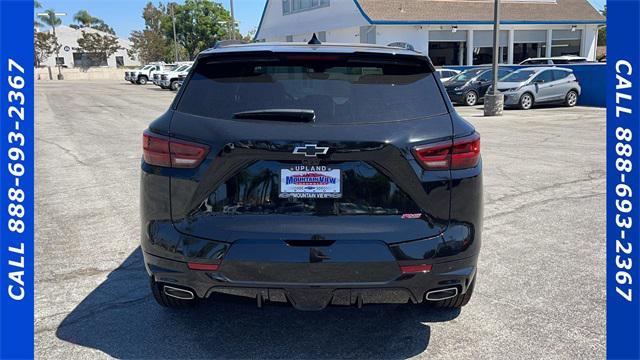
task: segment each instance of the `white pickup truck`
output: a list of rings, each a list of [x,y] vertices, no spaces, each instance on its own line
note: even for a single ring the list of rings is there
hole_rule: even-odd
[[[153,78],[153,75],[157,72],[168,70],[176,66],[172,64],[167,64],[160,62],[155,62],[144,66],[139,69],[131,71],[125,72],[125,80],[142,85],[145,85],[149,80]]]
[[[160,81],[159,85],[165,89],[169,89],[173,91],[177,91],[179,87],[179,79],[180,75],[187,75],[192,66],[193,62],[186,62],[184,63],[175,69],[171,71],[160,74]]]

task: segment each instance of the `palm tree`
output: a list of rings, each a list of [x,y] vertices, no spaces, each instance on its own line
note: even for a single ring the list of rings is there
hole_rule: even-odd
[[[41,3],[38,1],[34,1],[34,7],[35,9],[39,9],[43,7]],[[40,21],[34,20],[34,28],[38,28],[42,26],[44,25],[40,22]]]
[[[55,15],[55,10],[53,9],[49,9],[44,11],[45,15],[38,15],[38,16],[43,23],[49,26],[53,29],[53,33],[55,37],[55,28],[56,26],[60,26],[62,24],[62,20]]]
[[[83,27],[89,27],[94,24],[95,24],[97,19],[90,15],[88,11],[84,10],[80,10],[74,15],[73,20],[80,24],[82,28]]]

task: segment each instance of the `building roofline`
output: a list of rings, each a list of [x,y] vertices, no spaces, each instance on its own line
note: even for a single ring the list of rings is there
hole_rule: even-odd
[[[455,24],[464,25],[478,25],[493,24],[493,21],[466,21],[444,20],[433,20],[429,21],[419,20],[373,20],[368,16],[358,1],[359,0],[353,0],[360,13],[367,22],[372,25],[457,25]],[[510,25],[524,24],[528,25],[539,24],[564,24],[568,25],[573,24],[605,24],[606,20],[575,20],[547,21],[541,20],[539,21],[501,20],[500,23]]]
[[[264,5],[262,13],[258,27],[254,36],[253,41],[256,41],[260,32],[268,5],[269,1],[270,0],[265,0],[265,5]]]
[[[489,21],[479,20],[478,21],[434,20],[427,21],[421,20],[373,20],[368,15],[357,0],[353,0],[356,7],[363,18],[371,25],[492,25],[494,21]],[[533,21],[519,20],[501,20],[500,23],[507,25],[567,25],[590,24],[599,25],[606,24],[606,20],[538,20]],[[253,40],[257,39],[261,29],[269,2],[269,0],[265,0],[265,4],[257,30]]]

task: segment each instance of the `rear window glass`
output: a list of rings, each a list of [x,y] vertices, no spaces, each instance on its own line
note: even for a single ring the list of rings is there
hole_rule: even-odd
[[[521,82],[529,80],[532,76],[536,74],[536,71],[532,70],[518,70],[506,75],[503,79],[502,77],[501,81],[508,82]]]
[[[424,62],[409,59],[387,58],[369,58],[329,55],[319,55],[292,54],[275,57],[268,56],[257,58],[245,57],[204,59],[199,62],[185,88],[177,107],[178,111],[211,118],[233,119],[235,113],[250,111],[277,109],[314,110],[315,122],[327,124],[381,122],[420,118],[446,113],[447,109],[433,74]]]
[[[558,80],[566,78],[570,73],[568,71],[558,70],[552,70],[553,74],[554,80]]]

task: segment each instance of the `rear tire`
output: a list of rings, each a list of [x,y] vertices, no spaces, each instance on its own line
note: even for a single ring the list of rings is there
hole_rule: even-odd
[[[439,308],[460,308],[464,306],[468,303],[472,296],[474,290],[475,284],[475,276],[474,279],[469,286],[466,293],[462,294],[458,294],[457,296],[447,299],[438,301],[428,301],[433,306]]]
[[[198,301],[197,296],[195,299],[189,300],[180,299],[168,296],[164,293],[163,288],[163,284],[158,283],[152,278],[154,277],[149,277],[150,281],[150,287],[154,298],[157,303],[162,306],[167,308],[176,309],[182,309],[192,307],[196,305]]]
[[[475,91],[471,90],[472,91],[467,92],[464,97],[464,101],[465,105],[470,106],[475,106],[478,102],[478,95]]]
[[[576,91],[574,90],[572,90],[568,92],[565,98],[565,106],[570,107],[574,107],[577,103],[578,95]]]
[[[138,80],[137,83],[141,85],[146,85],[147,81],[147,78],[145,76],[141,76]]]
[[[523,110],[530,110],[534,103],[533,96],[529,93],[525,93],[520,97],[519,104],[519,108]]]
[[[172,80],[169,87],[171,91],[177,91],[179,86],[178,85],[178,81],[174,80],[173,82]]]

